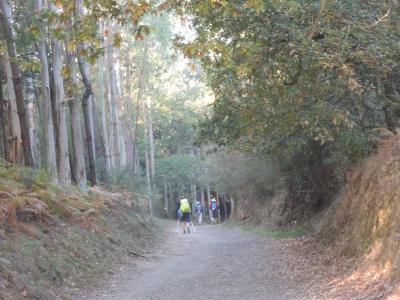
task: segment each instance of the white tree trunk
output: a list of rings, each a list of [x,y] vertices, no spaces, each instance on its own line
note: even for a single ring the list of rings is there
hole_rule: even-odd
[[[105,148],[105,152],[106,160],[108,171],[112,170],[111,169],[111,158],[107,128],[107,119],[106,110],[105,99],[104,82],[104,78],[103,74],[104,70],[104,56],[102,55],[99,59],[98,81],[99,83],[99,97],[100,103],[101,117],[102,129],[104,138]]]
[[[122,124],[121,120],[122,112],[123,105],[122,104],[123,97],[121,76],[120,77],[120,72],[116,72],[114,68],[115,73],[116,83],[116,103],[117,119],[116,119],[118,126],[118,131],[120,142],[119,148],[120,150],[120,164],[123,168],[127,165],[127,161],[125,145],[125,135]],[[119,51],[116,56],[119,57]],[[120,68],[119,63],[118,66]]]
[[[148,147],[146,144],[145,149],[145,154],[144,152],[145,158],[146,175],[146,179],[149,197],[149,209],[151,217],[153,215],[152,206],[152,192],[151,183],[150,168],[150,164]],[[145,139],[147,135],[147,131],[145,128],[144,133],[144,134]]]
[[[163,183],[164,185],[164,210],[166,214],[167,217],[169,213],[169,209],[168,194],[168,187],[167,182],[165,179]]]
[[[27,110],[29,127],[30,145],[32,153],[33,163],[33,167],[38,168],[39,167],[40,159],[39,145],[38,141],[37,122],[38,122],[36,104],[35,86],[32,77],[27,77],[27,95],[28,105]]]
[[[41,63],[41,86],[43,103],[44,113],[45,132],[46,148],[46,156],[47,170],[50,174],[51,181],[54,183],[58,183],[57,172],[56,151],[56,147],[54,133],[54,126],[53,122],[51,104],[50,85],[49,70],[46,47],[45,38],[44,39],[45,34],[42,30],[40,39],[37,45],[38,49],[39,59]],[[39,13],[42,9],[43,5],[41,0],[36,0],[36,8]]]
[[[111,121],[112,135],[114,155],[115,165],[117,167],[121,166],[120,149],[120,136],[118,122],[117,94],[117,90],[116,73],[114,68],[114,64],[113,49],[112,45],[108,45],[107,49],[108,59],[108,70],[110,90],[110,105]]]
[[[6,50],[4,54],[3,65],[6,75],[7,89],[7,96],[9,104],[10,112],[11,112],[9,116],[11,120],[9,123],[9,132],[11,137],[9,145],[9,155],[8,160],[14,163],[21,164],[23,160],[22,151],[22,143],[20,123],[17,108],[13,82],[12,77],[12,73],[10,61],[7,51]]]
[[[72,93],[73,93],[72,98],[69,102],[70,111],[71,117],[71,131],[73,148],[74,156],[75,160],[74,161],[75,178],[76,182],[80,189],[84,191],[87,189],[86,176],[85,162],[84,155],[84,146],[81,128],[82,128],[80,112],[80,101],[79,96],[76,92],[76,88],[78,85],[78,74],[77,65],[74,57],[70,57],[69,62],[68,62],[71,68],[71,73],[72,83],[75,87]]]
[[[190,189],[191,187],[191,191],[192,205],[192,209],[194,212],[196,205],[197,199],[196,190],[196,186],[195,184],[191,184]]]
[[[133,154],[134,149],[133,148],[133,137],[131,131],[128,127],[129,125],[125,121],[123,125],[122,123],[124,136],[125,145],[124,143],[125,148],[126,160],[126,164],[131,171],[133,168],[134,163],[133,160],[134,155]]]
[[[147,110],[146,108],[147,116],[148,135],[149,145],[149,153],[150,165],[151,177],[153,178],[155,175],[155,157],[154,140],[153,127],[153,123],[151,109],[151,102],[150,97],[147,97]]]
[[[207,182],[207,190],[208,204],[208,208],[210,220],[211,220],[212,216],[212,212],[210,208],[211,202],[211,198],[210,187],[208,181]]]
[[[69,158],[68,139],[66,115],[66,104],[64,90],[64,85],[62,73],[62,69],[63,65],[62,60],[62,46],[60,41],[53,39],[52,42],[52,64],[54,85],[55,105],[55,110],[57,115],[58,127],[57,125],[58,130],[57,134],[59,143],[59,147],[57,156],[59,169],[58,168],[59,179],[62,184],[70,184],[70,165]],[[49,9],[54,11],[54,5],[49,1]]]
[[[105,68],[105,74],[106,74],[105,79],[106,85],[105,83],[106,88],[107,100],[108,107],[107,105],[108,114],[109,126],[107,126],[109,140],[108,141],[108,146],[110,150],[110,158],[111,168],[115,168],[115,162],[114,141],[114,131],[112,125],[112,120],[111,113],[112,109],[111,100],[111,92],[110,79],[108,61],[108,54],[107,56],[107,65]]]
[[[200,198],[201,196],[200,200],[201,198],[200,202],[201,200],[201,204],[203,208],[204,210],[205,208],[205,202],[204,191],[203,188],[200,189],[201,193]]]

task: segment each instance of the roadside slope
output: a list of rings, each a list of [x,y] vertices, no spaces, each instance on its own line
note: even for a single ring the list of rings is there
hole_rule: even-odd
[[[354,290],[353,297],[359,296],[364,299],[372,299],[392,297],[400,297],[400,289],[398,288],[400,280],[400,202],[400,136],[392,136],[385,141],[381,141],[381,146],[377,153],[368,158],[365,162],[348,177],[348,184],[342,195],[327,213],[317,236],[324,246],[324,263],[336,266],[336,278],[332,278],[332,285],[326,294],[333,298],[338,295],[346,295],[349,289]]]
[[[157,225],[144,213],[145,207],[143,199],[128,193],[110,193],[97,188],[89,188],[88,193],[81,193],[72,187],[62,188],[49,184],[48,176],[41,172],[35,173],[31,170],[18,168],[3,164],[0,169],[0,299],[53,299],[57,296],[68,297],[65,292],[93,281],[112,266],[125,260],[129,251],[140,252],[152,243]]]

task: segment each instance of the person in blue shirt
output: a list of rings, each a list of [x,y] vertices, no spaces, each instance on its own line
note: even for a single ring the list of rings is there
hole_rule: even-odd
[[[202,206],[200,202],[201,201],[198,201],[196,202],[195,211],[197,224],[202,224],[203,207]]]

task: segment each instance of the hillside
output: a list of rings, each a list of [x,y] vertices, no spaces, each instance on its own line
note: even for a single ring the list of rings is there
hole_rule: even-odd
[[[37,172],[27,169],[17,168],[2,162],[0,169],[0,299],[54,299],[56,294],[66,297],[74,288],[78,288],[104,276],[113,268],[127,259],[129,252],[133,255],[143,253],[147,247],[153,243],[157,226],[147,215],[147,200],[129,193],[112,193],[104,191],[97,187],[92,187],[85,193],[81,193],[75,187],[63,188],[48,183],[49,179],[47,174],[41,171]]]
[[[400,193],[400,137],[396,135],[382,141],[378,151],[370,157],[347,177],[348,184],[342,194],[327,212],[318,225],[319,229],[317,235],[323,254],[324,263],[335,266],[336,275],[340,274],[331,284],[331,297],[338,296],[344,290],[351,288],[357,294],[368,295],[368,299],[387,298],[397,299],[400,294],[398,287],[400,276],[400,254],[399,249],[400,209],[399,201]]]

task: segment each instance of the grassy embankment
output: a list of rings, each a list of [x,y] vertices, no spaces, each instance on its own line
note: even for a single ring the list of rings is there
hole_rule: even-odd
[[[85,286],[109,271],[111,267],[126,261],[129,253],[141,253],[155,242],[159,225],[146,214],[146,199],[127,193],[112,193],[96,188],[91,188],[85,193],[81,193],[74,187],[62,188],[57,185],[49,184],[50,179],[45,172],[13,167],[1,161],[0,166],[0,299],[54,299],[57,294],[67,298],[66,291]]]

